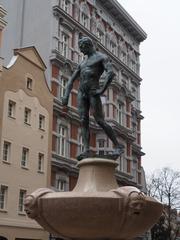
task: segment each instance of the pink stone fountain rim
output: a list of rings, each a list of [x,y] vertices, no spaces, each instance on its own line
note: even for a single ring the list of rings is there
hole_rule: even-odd
[[[77,165],[79,167],[86,165],[102,165],[106,164],[106,166],[109,165],[116,167],[118,166],[118,163],[116,161],[102,158],[93,158],[89,159],[91,158],[85,158],[87,159],[83,159],[83,161],[78,162]]]

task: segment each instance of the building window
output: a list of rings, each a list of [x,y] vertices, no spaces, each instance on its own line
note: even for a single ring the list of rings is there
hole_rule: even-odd
[[[104,25],[102,21],[98,21],[100,22],[97,24],[97,30],[96,34],[99,40],[102,44],[105,44],[105,33],[106,31]]]
[[[81,14],[81,23],[84,27],[88,28],[89,26],[89,18],[83,11]]]
[[[45,116],[44,116],[40,114],[39,115],[39,129],[44,130],[45,128]]]
[[[116,54],[116,48],[117,48],[115,43],[112,41],[110,41],[110,50],[115,56]]]
[[[124,115],[125,117],[124,108],[124,104],[120,103],[118,104],[117,113],[117,122],[121,125],[123,126],[124,124]]]
[[[79,134],[79,153],[85,152],[84,151],[84,146],[82,136],[83,135]]]
[[[29,156],[29,149],[24,147],[23,146],[22,151],[21,166],[22,167],[27,167],[28,160]]]
[[[31,78],[27,78],[27,83],[26,81],[27,86],[26,84],[27,88],[27,89],[32,90],[32,88],[33,80]]]
[[[137,180],[137,160],[135,159],[133,159],[132,166],[132,175],[134,178],[135,183]]]
[[[24,113],[24,123],[30,125],[31,117],[31,110],[27,108],[25,108]]]
[[[63,10],[69,14],[70,12],[70,1],[68,0],[59,0],[59,5]]]
[[[67,80],[65,77],[61,76],[60,78],[59,87],[59,97],[62,98],[64,96],[66,88]]]
[[[44,154],[40,153],[38,155],[38,171],[40,172],[44,172]]]
[[[57,144],[57,153],[61,156],[66,157],[67,153],[67,128],[59,124],[58,129]]]
[[[15,114],[16,104],[14,101],[10,100],[9,99],[8,108],[8,117],[15,118]]]
[[[63,33],[62,32],[61,41],[61,47],[60,51],[62,55],[66,58],[68,58],[69,54],[68,55],[69,47],[69,36]]]
[[[64,179],[58,178],[60,179],[57,179],[56,187],[58,191],[65,191],[66,189],[66,181]]]
[[[97,29],[97,36],[99,40],[103,45],[104,43],[104,37],[105,37],[103,32],[98,28]]]
[[[10,157],[11,147],[11,143],[10,143],[6,141],[4,141],[3,148],[3,161],[8,162],[10,162]]]
[[[7,199],[8,187],[3,185],[1,185],[0,188],[0,208],[1,210],[5,210],[7,207]]]
[[[27,191],[25,190],[20,190],[19,195],[19,201],[18,210],[20,213],[24,213],[24,202],[26,195]]]
[[[103,139],[99,139],[98,142],[98,151],[99,155],[104,155],[105,153],[105,140]]]
[[[126,53],[122,51],[121,55],[122,63],[123,61],[126,65],[127,63],[127,54]]]

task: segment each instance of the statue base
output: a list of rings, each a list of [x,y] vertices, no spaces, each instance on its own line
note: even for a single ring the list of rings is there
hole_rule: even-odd
[[[136,188],[130,186],[118,187],[114,174],[117,163],[113,160],[93,158],[94,159],[85,159],[79,162],[78,165],[80,169],[77,184],[72,192],[54,192],[49,189],[38,189],[26,198],[25,203],[25,208],[28,216],[36,220],[43,228],[56,236],[75,239],[118,239],[120,240],[131,239],[143,233],[151,227],[158,219],[162,212],[162,204],[152,198],[145,195]]]

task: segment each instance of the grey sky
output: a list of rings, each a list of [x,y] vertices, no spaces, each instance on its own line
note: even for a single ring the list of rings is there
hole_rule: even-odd
[[[143,151],[147,154],[143,157],[142,162],[146,172],[151,172],[157,168],[161,168],[165,166],[169,166],[175,169],[180,170],[180,95],[180,76],[179,78],[180,63],[180,0],[119,0],[120,3],[144,30],[148,34],[148,38],[141,45],[141,76],[143,80],[141,87],[141,105],[142,113],[145,118],[142,122],[142,143]]]

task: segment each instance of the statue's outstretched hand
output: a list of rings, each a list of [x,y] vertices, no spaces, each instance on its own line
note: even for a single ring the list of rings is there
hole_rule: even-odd
[[[66,97],[62,97],[62,104],[63,106],[67,106],[68,104],[68,98]]]

